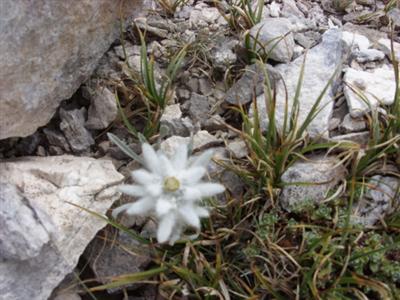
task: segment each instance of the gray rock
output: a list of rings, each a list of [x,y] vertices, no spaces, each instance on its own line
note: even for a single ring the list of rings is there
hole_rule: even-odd
[[[85,125],[89,129],[99,130],[107,128],[116,118],[118,113],[117,102],[116,104],[115,96],[109,89],[103,86],[97,85],[93,87],[87,85],[84,89],[84,93],[85,97],[91,101],[88,111],[88,119]]]
[[[347,114],[344,118],[342,122],[339,127],[339,128],[341,132],[346,133],[357,132],[365,130],[367,127],[366,121],[362,118],[354,118],[349,114]]]
[[[49,151],[50,155],[60,155],[64,154],[64,152],[60,147],[51,145],[50,147],[49,145]]]
[[[378,45],[381,50],[385,53],[390,60],[392,59],[391,46],[391,42],[390,40],[386,38],[383,38],[378,40]],[[397,61],[400,61],[400,43],[394,42],[393,41],[394,54]]]
[[[355,52],[356,60],[357,62],[362,63],[380,60],[383,60],[385,56],[385,54],[381,51],[374,49],[362,49],[362,50]]]
[[[90,243],[84,254],[96,277],[104,284],[112,282],[111,277],[118,276],[124,274],[130,274],[143,271],[144,269],[151,261],[149,254],[150,251],[139,242],[133,239],[131,236],[124,232],[120,231],[115,235],[111,232],[104,232],[104,231]],[[119,291],[123,288],[137,288],[138,284],[130,284],[117,288],[107,289],[111,293]],[[107,238],[103,236],[111,235],[113,237]]]
[[[248,150],[245,142],[241,139],[237,139],[228,143],[227,148],[228,151],[234,155],[234,157],[239,158],[243,158],[247,156],[248,154]]]
[[[348,68],[346,71],[343,79],[346,84],[344,87],[344,92],[351,116],[356,117],[361,116],[380,105],[389,105],[393,104],[394,100],[396,86],[393,68],[390,66],[385,66],[380,68],[375,69],[371,72],[356,70],[352,68]]]
[[[199,91],[199,80],[197,78],[191,77],[185,84],[189,89],[191,92],[198,93]]]
[[[192,93],[190,98],[189,101],[189,105],[188,112],[191,117],[195,123],[198,122],[201,124],[205,122],[209,116],[210,114],[211,107],[206,96],[201,95],[196,93]]]
[[[315,31],[309,31],[307,32],[301,33],[299,32],[294,34],[294,40],[300,45],[305,48],[311,48],[317,44],[318,43],[321,36],[321,34]]]
[[[303,9],[303,11],[298,8],[298,5],[300,8],[301,3],[297,1],[291,0],[282,0],[283,5],[281,11],[281,16],[285,17],[289,19],[293,26],[293,31],[302,31],[312,29],[316,29],[316,25],[315,20],[307,19],[304,12],[308,12],[309,8],[309,5]]]
[[[37,128],[48,123],[62,100],[70,98],[80,85],[94,70],[98,62],[114,40],[120,36],[120,20],[143,12],[140,1],[127,1],[122,4],[113,1],[103,0],[82,0],[79,5],[69,1],[55,1],[47,0],[36,3],[25,1],[2,0],[0,4],[0,54],[0,113],[0,139],[16,136],[27,136],[35,132]]]
[[[190,91],[186,89],[181,88],[177,88],[176,91],[177,97],[180,99],[188,100],[190,97]]]
[[[82,152],[86,150],[95,143],[93,138],[90,132],[84,127],[85,121],[85,116],[86,110],[83,106],[81,109],[77,109],[68,111],[61,108],[60,111],[60,117],[61,119],[60,128],[63,132],[73,152]]]
[[[365,195],[358,204],[353,207],[353,214],[351,218],[352,222],[366,226],[372,226],[381,219],[385,217],[386,214],[391,213],[400,203],[400,182],[398,178],[388,176],[374,175],[369,181],[367,186]]]
[[[140,52],[141,48],[140,45],[133,45],[129,42],[125,40],[124,43],[124,47],[121,45],[116,46],[113,48],[116,55],[122,60],[126,59],[125,58],[125,52],[127,57],[127,58],[133,56],[140,56]],[[125,47],[125,51],[124,53],[124,49]]]
[[[188,136],[194,129],[192,122],[189,117],[182,118],[182,113],[179,104],[174,104],[166,107],[160,119],[160,123],[161,127],[165,127],[168,131],[168,135]]]
[[[198,84],[199,86],[198,90],[200,93],[201,94],[205,96],[209,96],[213,93],[213,89],[212,84],[211,84],[209,79],[203,77],[198,80]]]
[[[227,70],[230,66],[236,62],[237,56],[235,52],[235,47],[240,43],[236,40],[229,39],[225,38],[218,39],[215,47],[211,50],[210,55],[210,59],[214,67],[219,69],[223,71]]]
[[[394,26],[400,26],[400,7],[397,2],[397,7],[395,8],[390,9],[387,13],[387,15],[391,20]]]
[[[222,130],[226,129],[226,127],[224,118],[219,115],[212,115],[204,122],[203,126],[205,130],[210,131]]]
[[[29,259],[39,255],[42,247],[50,241],[50,236],[52,229],[48,218],[45,214],[40,214],[44,219],[42,222],[39,216],[31,206],[28,201],[14,185],[8,183],[0,182],[0,225],[1,229],[0,234],[0,264],[2,259],[20,261]]]
[[[70,148],[68,143],[65,137],[61,132],[57,130],[53,130],[48,128],[44,128],[43,131],[50,145],[59,147],[68,152],[70,152]]]
[[[274,69],[271,65],[265,65],[265,71],[262,65],[254,64],[247,67],[246,68],[244,73],[240,79],[231,86],[227,92],[225,97],[225,101],[231,104],[236,105],[244,105],[250,102],[255,98],[263,93],[263,85],[265,77],[264,75],[266,71],[267,72],[271,85],[281,77]]]
[[[135,20],[135,25],[140,29],[143,31],[145,31],[161,38],[167,38],[169,33],[168,30],[156,27],[157,26],[152,26],[147,20],[146,18],[138,18],[136,19]]]
[[[0,261],[0,299],[15,300],[25,299],[36,300],[47,299],[55,287],[61,282],[63,278],[73,270],[88,243],[101,228],[105,225],[104,221],[89,214],[84,210],[71,204],[74,204],[103,215],[108,209],[119,197],[116,186],[122,182],[124,177],[117,172],[110,161],[98,160],[86,157],[58,156],[43,158],[33,157],[25,157],[12,161],[0,162],[0,181],[7,182],[23,191],[24,198],[28,199],[30,205],[43,224],[43,216],[48,215],[54,227],[54,234],[50,235],[51,240],[43,245],[38,255],[23,261]],[[15,225],[15,228],[22,229],[22,225]],[[19,222],[19,219],[11,219],[15,222]],[[29,218],[29,213],[24,218]],[[41,239],[43,244],[46,239]],[[33,231],[33,227],[27,230]],[[8,238],[13,238],[9,234]]]
[[[333,117],[332,117],[329,122],[329,131],[336,130],[334,129],[338,128],[341,123],[341,120],[339,118]]]
[[[370,46],[370,42],[368,38],[363,35],[357,33],[346,31],[344,31],[342,35],[342,40],[347,51],[362,50],[368,49]]]
[[[216,7],[210,7],[204,3],[198,3],[195,7],[191,9],[189,19],[189,21],[191,28],[195,28],[206,27],[214,24],[218,26],[227,24],[226,20],[221,15]]]
[[[302,124],[325,87],[337,68],[341,66],[341,57],[342,53],[341,40],[341,32],[336,29],[329,29],[323,36],[323,41],[318,45],[309,50],[306,57],[304,75],[299,100],[300,109],[298,119],[298,125]],[[292,107],[301,68],[305,57],[303,56],[297,58],[289,64],[275,68],[282,74],[283,81],[277,82],[276,91],[276,109],[275,113],[278,129],[283,127],[285,116],[286,90],[287,91],[289,114]],[[335,87],[330,85],[322,98],[318,107],[320,112],[309,125],[307,131],[311,138],[328,137],[329,121],[333,111],[334,103],[333,104]],[[264,94],[257,97],[257,103],[262,129],[266,129],[269,121],[267,117]],[[255,114],[251,108],[250,115]]]
[[[270,55],[267,58],[280,62],[290,62],[293,56],[293,49],[295,45],[294,42],[291,23],[287,18],[268,18],[252,27],[250,31],[251,48],[256,42],[256,49]]]
[[[345,168],[340,164],[340,160],[335,157],[324,157],[319,156],[315,157],[311,157],[305,161],[298,161],[288,168],[282,176],[283,188],[279,198],[281,206],[288,211],[294,211],[300,208],[304,202],[319,203],[326,199],[328,191],[333,190],[340,180],[345,177]]]

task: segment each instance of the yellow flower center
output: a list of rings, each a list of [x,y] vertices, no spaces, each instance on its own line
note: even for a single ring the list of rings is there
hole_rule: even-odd
[[[170,192],[174,192],[178,190],[180,186],[180,183],[176,177],[166,177],[164,181],[164,185],[163,187],[165,191]]]

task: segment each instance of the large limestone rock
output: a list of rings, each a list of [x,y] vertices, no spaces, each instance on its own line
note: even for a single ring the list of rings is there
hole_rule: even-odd
[[[123,176],[116,171],[111,161],[100,160],[84,157],[62,156],[52,157],[24,157],[17,160],[0,162],[0,181],[2,190],[0,194],[0,223],[1,227],[0,260],[0,299],[15,300],[25,299],[36,300],[45,300],[64,277],[73,270],[87,245],[105,224],[102,220],[67,202],[70,202],[98,213],[103,214],[120,196],[116,189],[117,185],[122,182]]]
[[[27,136],[35,132],[37,128],[46,124],[52,117],[61,101],[70,97],[77,89],[82,82],[87,79],[104,53],[119,35],[119,28],[121,12],[123,18],[136,15],[143,10],[140,0],[120,1],[98,0],[81,0],[78,4],[73,1],[24,1],[2,0],[0,4],[0,115],[0,139],[15,136]]]
[[[304,73],[299,99],[299,104],[298,127],[306,120],[314,105],[337,68],[341,65],[342,50],[341,37],[341,31],[337,29],[331,29],[324,33],[322,42],[307,52]],[[283,64],[274,68],[281,73],[283,80],[279,81],[276,87],[276,106],[275,117],[278,128],[282,128],[285,120],[285,106],[287,98],[289,115],[292,108],[299,77],[304,60],[304,54],[288,64]],[[329,122],[333,112],[335,87],[330,85],[317,106],[318,114],[309,125],[307,129],[309,136],[316,139],[328,137]],[[267,128],[269,123],[265,100],[265,95],[261,94],[257,99],[257,104],[261,125],[263,129]],[[249,113],[253,114],[252,109]]]

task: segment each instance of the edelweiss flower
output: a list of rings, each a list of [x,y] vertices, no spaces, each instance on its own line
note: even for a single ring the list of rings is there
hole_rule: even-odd
[[[123,193],[140,198],[136,202],[123,205],[113,211],[113,217],[124,211],[130,215],[153,214],[158,220],[157,240],[161,243],[168,241],[172,244],[181,237],[181,235],[186,227],[192,227],[199,231],[200,229],[200,218],[209,216],[208,210],[201,206],[201,198],[213,196],[224,191],[224,187],[220,184],[214,183],[209,183],[200,181],[206,172],[206,167],[210,160],[212,155],[212,151],[207,151],[198,157],[188,158],[188,150],[186,144],[180,145],[172,159],[168,159],[166,155],[162,153],[156,153],[152,147],[148,144],[142,144],[142,150],[145,169],[140,169],[132,172],[132,176],[136,184],[132,185],[124,185],[119,188]]]

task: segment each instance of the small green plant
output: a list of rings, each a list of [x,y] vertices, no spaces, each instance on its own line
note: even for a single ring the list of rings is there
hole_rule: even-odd
[[[159,109],[163,110],[167,104],[172,92],[172,84],[178,71],[181,66],[187,50],[187,46],[184,46],[171,60],[161,81],[160,86],[158,86],[154,71],[154,58],[151,54],[150,59],[147,56],[147,49],[145,39],[143,33],[139,30],[141,45],[141,77],[143,85],[140,89],[145,97],[155,106]]]
[[[171,59],[166,69],[164,74],[155,74],[155,60],[152,54],[148,58],[145,36],[138,28],[141,43],[140,54],[140,74],[136,74],[129,65],[126,55],[124,44],[122,45],[124,50],[129,75],[132,82],[132,87],[128,87],[123,84],[119,86],[120,90],[127,94],[136,94],[140,96],[141,100],[141,107],[137,109],[134,113],[127,114],[121,104],[118,94],[116,94],[116,99],[122,120],[124,124],[132,135],[138,138],[138,134],[139,130],[136,129],[135,125],[130,122],[130,117],[134,115],[141,118],[144,122],[144,126],[141,126],[141,131],[146,138],[150,138],[159,132],[159,120],[166,106],[169,102],[173,94],[173,83],[179,70],[183,64],[189,45],[184,45]]]
[[[239,31],[244,29],[248,29],[259,23],[261,21],[264,8],[264,0],[232,0],[228,1],[227,0],[228,12],[223,9],[221,4],[216,0],[216,5],[220,12],[231,28],[235,31]]]
[[[188,0],[156,0],[156,1],[159,5],[169,16],[173,16],[179,6],[181,6],[188,2]]]
[[[265,103],[267,110],[268,127],[264,130],[261,125],[260,116],[256,101],[253,101],[253,107],[254,113],[252,118],[247,114],[243,107],[236,109],[240,112],[243,122],[243,127],[241,131],[234,128],[230,128],[237,132],[245,142],[250,152],[249,160],[244,169],[238,170],[240,174],[249,177],[249,180],[258,184],[256,189],[266,191],[273,200],[274,196],[274,190],[280,187],[280,178],[284,171],[298,159],[302,157],[307,153],[319,149],[326,149],[335,145],[335,143],[318,143],[310,140],[307,135],[307,130],[308,126],[317,115],[321,109],[320,104],[323,96],[332,82],[334,77],[337,72],[334,72],[303,122],[299,121],[300,104],[299,99],[304,71],[304,62],[299,77],[297,87],[293,101],[291,110],[289,113],[289,103],[286,98],[285,106],[284,119],[281,128],[277,125],[275,116],[276,110],[276,95],[269,81],[266,68],[264,68],[265,72],[265,83],[264,87]],[[262,69],[263,67],[262,61],[258,61]]]

